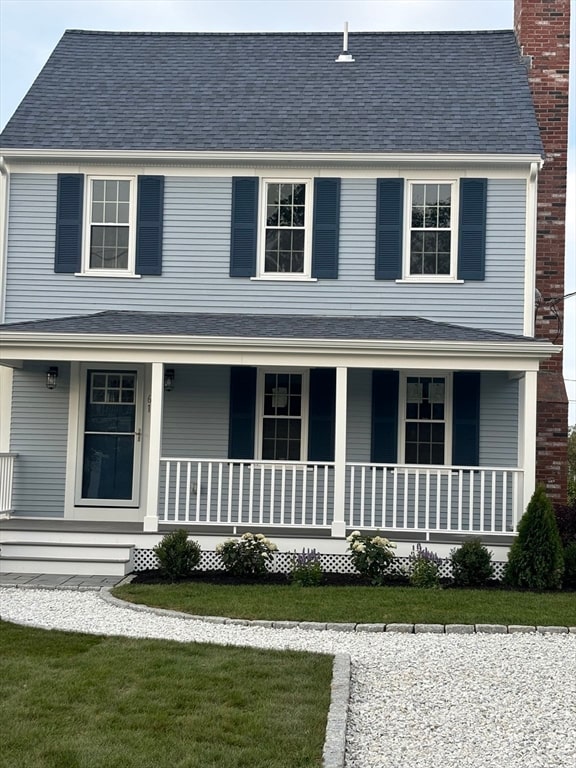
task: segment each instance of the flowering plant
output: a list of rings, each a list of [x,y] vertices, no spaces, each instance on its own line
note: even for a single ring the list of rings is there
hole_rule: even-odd
[[[292,559],[290,579],[292,583],[301,586],[317,586],[322,583],[323,575],[323,570],[321,565],[320,554],[314,549],[309,550],[303,549],[301,553],[295,553]]]
[[[388,539],[380,536],[362,536],[359,531],[353,531],[347,538],[351,552],[352,563],[359,573],[370,578],[373,584],[382,585],[386,571],[394,557],[393,549],[397,546]]]
[[[243,577],[261,575],[267,572],[268,565],[272,563],[277,546],[260,533],[256,534],[246,532],[238,539],[230,539],[216,546],[216,550],[220,556],[226,570],[233,575]]]
[[[424,588],[439,588],[439,566],[441,563],[441,558],[435,553],[417,543],[409,556],[409,577],[410,583],[414,586]]]

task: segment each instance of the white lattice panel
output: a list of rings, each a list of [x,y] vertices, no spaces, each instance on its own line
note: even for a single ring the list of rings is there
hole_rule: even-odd
[[[320,559],[322,567],[325,572],[342,573],[356,573],[349,556],[345,554],[321,554]],[[158,568],[158,561],[152,549],[136,549],[134,555],[134,571],[140,571]],[[224,570],[219,554],[214,551],[203,551],[201,555],[199,570]],[[279,573],[289,573],[294,553],[290,552],[276,552],[272,571]],[[409,557],[396,557],[391,564],[389,571],[391,575],[401,575],[407,572],[409,564]],[[440,577],[448,579],[452,576],[450,561],[444,558],[439,565]],[[505,562],[494,562],[494,578],[498,580],[503,579]]]

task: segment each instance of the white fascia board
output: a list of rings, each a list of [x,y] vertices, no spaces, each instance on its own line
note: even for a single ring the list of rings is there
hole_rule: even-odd
[[[5,332],[0,335],[0,362],[10,364],[13,359],[67,361],[72,360],[150,362],[209,364],[260,365],[278,365],[379,367],[386,357],[386,367],[442,369],[537,370],[539,361],[561,351],[561,347],[547,342],[463,342],[372,340],[249,338],[177,336],[68,334]]]
[[[76,150],[54,149],[0,148],[5,160],[84,161],[129,162],[217,163],[233,164],[288,164],[305,165],[310,163],[363,164],[375,164],[382,165],[416,163],[456,163],[529,165],[536,162],[540,167],[543,163],[542,156],[533,154],[461,153],[413,153],[353,152],[281,152],[261,151],[245,152],[223,151],[178,151],[174,150],[158,151],[130,150]]]

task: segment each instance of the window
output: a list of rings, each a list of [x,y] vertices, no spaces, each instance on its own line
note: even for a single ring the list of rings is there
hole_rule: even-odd
[[[309,278],[311,273],[311,201],[310,182],[306,180],[263,180],[263,207],[260,255],[260,277],[273,278]]]
[[[307,437],[306,432],[307,389],[308,385],[307,374],[300,372],[285,372],[259,371],[259,393],[258,400],[260,411],[259,428],[257,434],[257,456],[263,460],[279,460],[300,461],[304,456]]]
[[[455,278],[455,232],[454,223],[456,219],[455,205],[456,201],[455,182],[415,182],[409,184],[408,226],[409,230],[407,239],[408,247],[406,277],[415,278]]]
[[[450,453],[448,444],[450,425],[448,421],[449,390],[450,380],[448,376],[429,376],[409,375],[404,377],[402,393],[404,402],[401,406],[404,425],[401,431],[401,441],[400,454],[405,464],[432,465],[444,465]]]
[[[134,202],[134,184],[131,178],[104,178],[88,177],[87,219],[84,272],[114,273],[121,272],[134,274],[134,265],[135,242],[133,216]]]

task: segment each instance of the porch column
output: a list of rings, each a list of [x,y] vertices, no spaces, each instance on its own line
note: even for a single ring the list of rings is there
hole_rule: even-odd
[[[522,515],[535,489],[536,459],[537,415],[537,371],[526,371],[519,384],[519,465],[523,470],[523,487],[520,488],[519,501],[518,520]]]
[[[158,511],[159,485],[162,431],[164,365],[160,363],[152,363],[150,406],[150,427],[148,453],[148,472],[146,506],[146,513],[143,523],[144,531],[153,532],[158,530]]]
[[[344,538],[346,533],[345,508],[346,462],[347,403],[347,368],[339,366],[336,370],[336,397],[335,420],[335,455],[334,478],[334,512],[331,533],[333,537]]]

